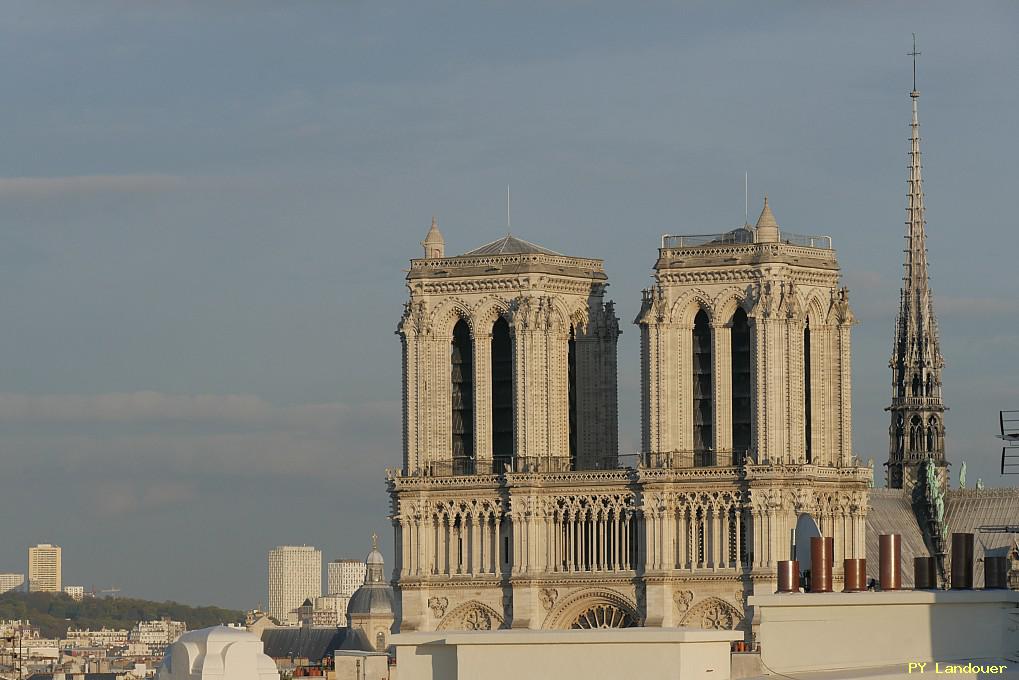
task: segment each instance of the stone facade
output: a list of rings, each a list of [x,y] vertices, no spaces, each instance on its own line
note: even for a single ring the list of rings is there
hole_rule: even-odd
[[[404,346],[404,466],[388,474],[397,549],[394,585],[401,604],[400,630],[546,629],[689,625],[720,629],[749,628],[746,598],[756,590],[774,591],[775,561],[792,557],[792,530],[800,514],[814,516],[823,533],[836,539],[835,564],[864,554],[864,530],[871,471],[852,456],[850,430],[850,334],[853,318],[829,239],[782,234],[767,204],[757,225],[710,237],[664,237],[652,288],[645,291],[640,315],[643,451],[631,458],[617,455],[616,341],[619,331],[612,303],[603,300],[607,282],[600,260],[565,257],[512,236],[448,259],[435,223],[424,243],[426,258],[413,261],[407,281],[411,296],[398,330]],[[495,342],[500,318],[508,325],[509,350]],[[512,429],[500,410],[512,394]],[[511,361],[511,381],[498,362]]]

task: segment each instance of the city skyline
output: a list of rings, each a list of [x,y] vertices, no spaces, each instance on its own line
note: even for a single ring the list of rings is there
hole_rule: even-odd
[[[908,3],[878,7],[771,4],[652,6],[639,15],[610,5],[542,7],[543,22],[525,8],[308,7],[281,9],[255,2],[244,11],[167,5],[142,11],[107,2],[81,10],[20,3],[1,26],[13,105],[1,115],[10,139],[0,173],[5,334],[0,446],[12,472],[0,480],[0,515],[21,517],[0,547],[0,571],[25,572],[24,549],[42,539],[61,545],[71,582],[120,586],[127,595],[253,608],[265,595],[265,553],[275,545],[315,544],[327,558],[361,558],[369,534],[378,531],[386,557],[392,556],[383,469],[400,464],[399,341],[393,334],[405,296],[403,271],[436,213],[449,253],[466,252],[506,233],[505,184],[512,184],[513,234],[570,255],[603,258],[624,334],[619,339],[620,453],[639,449],[637,312],[662,232],[721,232],[744,222],[744,172],[749,173],[751,221],[766,192],[782,225],[794,232],[831,234],[861,324],[854,330],[854,449],[880,466],[888,454],[889,355],[900,282],[911,81],[910,32],[918,33],[929,257],[943,342],[948,461],[992,487],[1009,481],[997,475],[996,411],[1019,406],[1011,360],[1019,346],[1009,254],[1019,245],[1007,197],[1019,174],[1005,162],[1019,145],[1009,130],[1019,95],[1007,87],[1017,50],[1008,37],[1019,11],[1007,3],[926,5],[920,17]],[[167,552],[166,536],[177,537],[183,549]]]

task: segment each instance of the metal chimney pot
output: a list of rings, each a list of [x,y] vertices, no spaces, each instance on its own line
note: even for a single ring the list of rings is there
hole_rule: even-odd
[[[796,593],[800,592],[800,569],[798,560],[783,560],[778,562],[778,593]]]
[[[914,590],[928,590],[937,588],[937,578],[935,557],[914,557]]]
[[[953,533],[951,544],[951,589],[972,589],[974,578],[973,564],[974,554],[974,533]]]
[[[882,590],[899,590],[901,586],[901,538],[899,534],[885,534],[879,536],[879,560],[880,582]]]
[[[1008,588],[1007,579],[1009,570],[1008,565],[1007,558],[1003,556],[984,556],[984,589],[1004,589]]]
[[[844,561],[844,571],[845,579],[843,592],[861,592],[866,590],[866,560],[862,558],[846,558]]]
[[[832,592],[832,574],[834,547],[834,539],[830,537],[811,537],[810,545],[811,555],[811,569],[810,592]]]

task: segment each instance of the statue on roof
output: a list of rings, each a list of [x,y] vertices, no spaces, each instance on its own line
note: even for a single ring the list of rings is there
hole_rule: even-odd
[[[967,482],[966,478],[967,472],[967,465],[964,460],[961,464],[959,475],[959,489],[967,489]]]

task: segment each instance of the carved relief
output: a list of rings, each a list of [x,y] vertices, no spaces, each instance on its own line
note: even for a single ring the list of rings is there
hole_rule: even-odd
[[[710,597],[695,605],[684,618],[682,623],[708,629],[723,630],[734,630],[741,620],[743,616],[733,605],[717,597]]]
[[[428,607],[432,610],[433,614],[436,618],[441,618],[445,613],[449,603],[447,597],[430,597],[428,600]]]
[[[550,611],[558,598],[558,590],[554,588],[543,588],[540,592],[540,601],[545,611]]]
[[[492,618],[486,611],[480,608],[472,608],[463,615],[463,630],[492,630]]]
[[[443,619],[438,627],[439,630],[493,630],[502,626],[503,618],[489,606],[477,601],[468,601],[451,612]]]
[[[682,614],[686,613],[689,609],[694,597],[692,590],[684,590],[674,593],[673,597],[676,608],[679,613]]]

